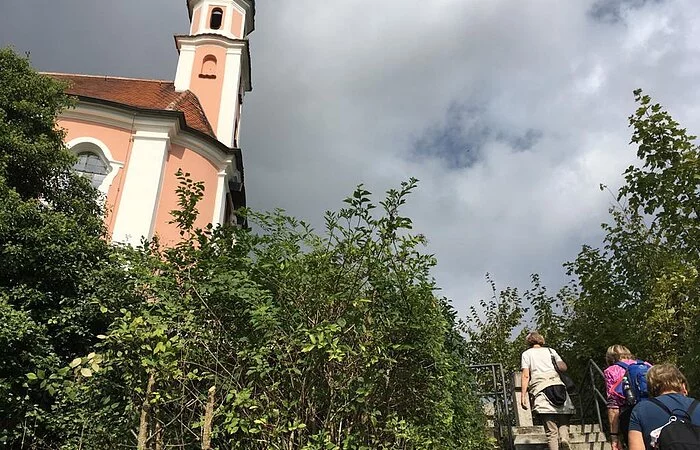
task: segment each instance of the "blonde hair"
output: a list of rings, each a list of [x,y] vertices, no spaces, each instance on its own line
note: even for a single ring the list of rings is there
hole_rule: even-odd
[[[675,365],[671,364],[660,364],[650,368],[647,374],[647,382],[649,393],[652,397],[656,397],[666,392],[672,392],[685,393],[688,388],[688,383],[685,377]]]
[[[537,331],[533,331],[528,333],[525,339],[529,347],[533,347],[535,345],[539,345],[543,346],[545,343],[544,337],[538,332]]]
[[[628,348],[622,345],[616,344],[608,347],[605,357],[606,361],[608,365],[612,365],[622,360],[627,359],[635,359],[634,355],[631,352]]]

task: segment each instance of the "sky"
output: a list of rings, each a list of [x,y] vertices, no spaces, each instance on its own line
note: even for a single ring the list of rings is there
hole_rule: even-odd
[[[321,228],[324,211],[337,209],[360,182],[380,199],[383,192],[414,176],[421,182],[405,208],[417,231],[426,235],[439,263],[434,272],[438,284],[462,314],[480,299],[490,295],[484,276],[489,272],[499,286],[527,287],[530,274],[539,273],[552,291],[568,281],[561,263],[574,259],[582,244],[599,245],[612,196],[598,188],[602,182],[614,191],[620,186],[624,169],[635,162],[635,149],[629,146],[628,116],[635,110],[632,91],[641,87],[692,132],[700,132],[700,4],[697,0],[331,0],[257,0],[256,30],[250,35],[254,90],[245,97],[241,136],[249,206],[261,210],[280,208]],[[184,0],[0,0],[0,46],[13,45],[18,52],[28,52],[38,70],[173,80],[177,59],[173,35],[188,32],[188,18]]]

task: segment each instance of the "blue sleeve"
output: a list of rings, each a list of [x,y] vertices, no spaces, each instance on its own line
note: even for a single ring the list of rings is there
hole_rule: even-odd
[[[695,425],[700,425],[700,405],[698,405],[695,410],[691,419],[692,423]]]
[[[629,428],[630,431],[636,431],[643,432],[640,421],[640,417],[641,409],[640,410],[641,403],[634,407],[630,417]]]

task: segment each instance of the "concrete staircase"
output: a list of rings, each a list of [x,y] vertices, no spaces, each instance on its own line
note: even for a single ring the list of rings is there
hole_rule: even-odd
[[[569,427],[570,441],[572,450],[611,450],[611,444],[607,442],[605,434],[601,431],[599,426],[597,425],[572,425]],[[514,443],[516,450],[534,450],[547,449],[547,441],[544,427],[540,426],[518,426],[513,428]]]
[[[532,410],[521,408],[520,387],[520,373],[515,373],[513,379],[512,404],[514,408],[516,426],[512,428],[513,441],[515,450],[536,450],[547,449],[547,439],[543,426],[538,426],[533,423]],[[605,435],[598,424],[588,424],[584,425],[573,425],[569,426],[571,450],[611,450],[611,445],[607,440]]]

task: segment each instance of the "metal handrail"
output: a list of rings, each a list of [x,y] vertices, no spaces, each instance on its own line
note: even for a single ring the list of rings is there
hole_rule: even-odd
[[[480,369],[486,369],[485,373],[490,379],[490,389],[485,389],[475,393],[478,396],[483,397],[492,398],[494,403],[494,431],[502,449],[511,449],[513,446],[512,418],[511,416],[512,412],[508,381],[502,364],[498,363],[492,363],[490,364],[483,364],[471,365],[464,367],[469,370],[476,371]]]
[[[589,399],[592,399],[592,403],[596,413],[596,417],[601,431],[605,430],[601,409],[607,409],[607,402],[606,395],[598,389],[596,381],[605,383],[604,372],[593,360],[588,360],[586,374],[588,375],[582,387],[584,389],[588,386],[590,395]],[[585,420],[585,415],[586,413],[583,402],[584,395],[581,395],[580,400],[580,412],[582,424]]]
[[[596,369],[596,370],[600,375],[603,379],[605,375],[603,371],[591,358],[588,362],[589,366]]]

